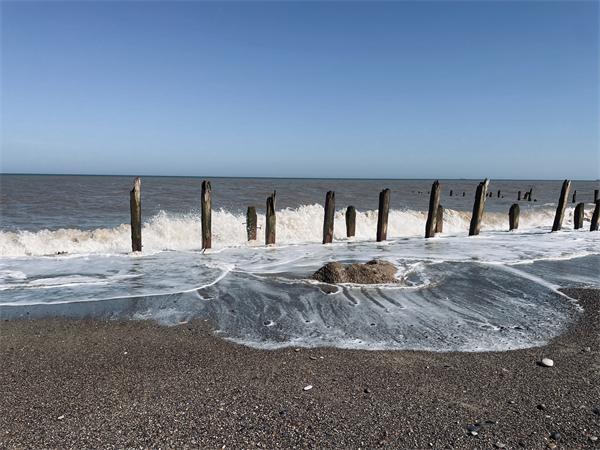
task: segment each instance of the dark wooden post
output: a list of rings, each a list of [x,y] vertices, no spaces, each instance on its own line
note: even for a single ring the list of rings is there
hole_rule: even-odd
[[[463,191],[462,195],[464,198],[466,194],[467,193]]]
[[[521,199],[521,191],[518,191],[518,195],[517,198],[518,196],[517,200],[520,201]]]
[[[594,192],[594,203],[596,203],[599,199],[599,193],[600,191],[597,189],[595,189]]]
[[[450,191],[449,195],[452,196],[453,196],[453,190],[450,190]]]
[[[276,217],[275,213],[276,195],[275,190],[272,195],[267,198],[266,205],[266,212],[265,241],[266,245],[270,245],[275,244],[276,240]]]
[[[201,217],[202,239],[202,249],[210,249],[212,244],[211,239],[211,215],[212,211],[211,202],[211,186],[210,181],[203,180],[202,184],[201,195]]]
[[[572,203],[576,203],[576,198],[577,192],[575,189],[572,195]]]
[[[135,177],[133,188],[130,192],[130,205],[131,227],[132,252],[142,251],[141,219],[141,181],[140,177]]]
[[[527,199],[528,201],[532,201],[532,192],[533,188],[530,188],[529,192],[527,194]]]
[[[518,204],[514,203],[516,204],[511,205],[510,209],[509,210],[509,231],[513,230],[518,229],[519,223],[520,208]]]
[[[583,227],[584,213],[584,203],[582,202],[576,205],[574,212],[574,229],[579,229]]]
[[[500,198],[501,196],[501,190],[498,190],[497,193],[497,198]]]
[[[570,180],[564,180],[562,187],[560,196],[556,211],[552,232],[561,230],[564,213],[568,200],[568,196],[571,183]]]
[[[330,243],[333,241],[334,229],[335,202],[335,192],[331,191],[327,191],[324,210],[323,238],[323,244]]]
[[[489,181],[488,179],[483,180],[485,181],[479,183],[476,192],[472,215],[470,224],[469,233],[470,236],[479,234],[481,225],[487,192]]]
[[[432,185],[430,193],[430,197],[428,215],[426,223],[425,237],[427,238],[434,237],[435,235],[436,220],[440,197],[440,187],[439,182],[437,179]]]
[[[356,228],[356,210],[354,206],[348,206],[346,212],[345,216],[346,222],[346,231],[347,237],[354,237]]]
[[[377,242],[384,241],[387,239],[387,231],[389,211],[390,197],[390,189],[385,189],[380,192],[379,197],[378,221],[377,224],[377,237],[376,235]]]
[[[442,205],[441,204],[437,206],[436,218],[435,233],[442,233],[443,231],[443,219],[444,209]]]
[[[247,208],[246,221],[247,237],[248,241],[257,240],[257,214],[255,206],[250,206]]]
[[[592,216],[590,228],[590,231],[598,231],[599,227],[600,207],[600,199],[597,199],[595,203],[595,208]]]

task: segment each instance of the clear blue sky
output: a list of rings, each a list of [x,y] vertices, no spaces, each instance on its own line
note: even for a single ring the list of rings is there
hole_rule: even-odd
[[[599,177],[599,2],[528,2],[236,3],[166,2],[2,2],[2,105],[1,172],[255,176],[414,178],[554,178],[595,179]]]

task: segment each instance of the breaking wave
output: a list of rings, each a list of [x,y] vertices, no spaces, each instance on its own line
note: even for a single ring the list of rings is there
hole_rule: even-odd
[[[113,228],[100,228],[92,230],[75,229],[41,230],[36,232],[22,231],[0,231],[0,256],[5,257],[56,255],[64,253],[71,254],[121,254],[130,252],[130,224],[123,224]],[[148,219],[144,224],[142,231],[145,254],[167,250],[190,251],[199,250],[201,246],[201,224],[199,214],[171,214],[163,211]],[[300,206],[294,209],[277,210],[277,243],[282,245],[320,242],[322,238],[323,208],[320,204]],[[264,215],[258,217],[258,240],[248,243],[246,239],[245,216],[220,209],[212,214],[213,246],[219,248],[264,245]],[[389,215],[388,238],[398,238],[423,235],[427,213],[423,211],[407,210],[391,210]],[[521,211],[520,230],[547,229],[552,223],[555,209],[542,207]],[[355,241],[374,240],[377,220],[377,210],[357,211]],[[449,235],[467,233],[471,212],[446,209],[444,215],[444,233]],[[483,215],[482,231],[498,231],[508,229],[508,214],[490,212]],[[344,210],[337,210],[335,217],[335,240],[346,240]],[[564,228],[572,227],[573,208],[568,208],[565,214]],[[585,219],[589,220],[589,210]]]

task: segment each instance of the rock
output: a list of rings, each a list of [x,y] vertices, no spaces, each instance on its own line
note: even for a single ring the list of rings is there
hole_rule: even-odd
[[[550,438],[557,442],[561,439],[562,436],[561,435],[559,432],[553,432],[550,434]]]
[[[591,352],[591,347],[584,347],[583,351],[587,353]]]
[[[66,417],[63,415],[61,415],[57,417],[57,420],[62,420]]]
[[[543,404],[539,404],[535,407],[539,410],[545,410],[546,408],[547,407]]]
[[[363,264],[358,263],[346,265],[338,262],[332,262],[328,263],[313,274],[312,278],[319,281],[330,284],[343,283],[370,284],[399,283],[399,281],[396,277],[397,268],[392,264],[386,261],[378,260],[373,260]]]
[[[554,366],[554,362],[552,359],[548,358],[543,358],[540,363],[542,366],[547,367],[552,367]]]
[[[596,436],[591,436],[589,437],[590,441],[594,442],[598,441],[598,437]]]
[[[303,390],[306,391],[310,390],[314,387],[312,385],[308,385],[304,387]]]
[[[365,388],[364,391],[364,393],[368,393],[367,394],[371,392],[372,391],[368,388]]]
[[[547,447],[550,449],[554,449],[558,446],[555,443],[551,442],[547,444]]]
[[[495,448],[502,449],[506,448],[506,445],[502,443],[498,442],[497,442],[494,444]]]
[[[470,434],[473,436],[477,436],[478,434],[478,432],[473,430],[474,431],[470,431]]]

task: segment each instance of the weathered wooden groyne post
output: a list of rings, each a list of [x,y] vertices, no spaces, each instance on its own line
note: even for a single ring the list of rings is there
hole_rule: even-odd
[[[436,217],[435,233],[442,233],[443,231],[443,219],[444,209],[443,207],[440,203],[437,208]]]
[[[576,203],[577,190],[574,190],[573,194],[572,195],[572,203]]]
[[[141,181],[140,177],[135,177],[133,188],[130,192],[130,205],[131,229],[132,251],[137,252],[142,251],[141,219]]]
[[[501,190],[498,190],[497,193],[497,198],[501,198]]]
[[[554,223],[552,229],[553,232],[561,230],[564,213],[568,200],[568,196],[571,183],[571,180],[564,180],[561,190],[561,192],[555,216]]]
[[[355,236],[356,224],[356,210],[354,206],[348,206],[346,210],[345,216],[346,228],[346,236],[349,238]]]
[[[478,235],[480,231],[481,222],[483,215],[489,181],[490,180],[486,179],[482,182],[480,182],[477,188],[474,202],[473,211],[470,224],[469,232],[469,236]]]
[[[437,179],[432,185],[430,193],[430,197],[428,215],[426,223],[425,238],[435,237],[436,220],[437,214],[440,198],[440,187],[439,182]]]
[[[390,189],[385,189],[380,192],[379,197],[378,219],[377,226],[377,231],[376,238],[377,242],[384,241],[387,239],[388,218],[389,214],[390,194]]]
[[[252,241],[257,239],[257,214],[255,206],[250,206],[247,208],[246,219],[246,223],[247,237],[248,241]]]
[[[592,216],[590,228],[590,231],[598,231],[599,227],[600,209],[600,199],[597,199],[595,203],[595,208]]]
[[[276,192],[274,191],[272,195],[267,198],[266,205],[266,211],[265,234],[265,241],[266,245],[271,245],[275,244],[276,240],[276,217],[275,213],[276,197]]]
[[[599,199],[599,193],[600,191],[597,189],[595,189],[594,192],[594,203],[596,203]]]
[[[331,243],[333,241],[334,227],[335,203],[335,192],[331,191],[327,191],[324,210],[323,240],[323,244]]]
[[[520,201],[521,199],[521,192],[519,189],[517,196],[517,200]]]
[[[584,213],[584,203],[582,202],[576,205],[574,212],[574,229],[579,229],[583,227]]]
[[[202,249],[210,249],[212,245],[211,220],[212,209],[211,202],[211,186],[210,181],[205,180],[202,182],[201,195],[201,217],[202,239]]]
[[[511,205],[510,209],[509,210],[509,231],[513,230],[518,229],[519,223],[520,208],[518,204],[514,203],[516,204]]]
[[[450,190],[449,195],[452,196],[453,196],[453,190]]]

